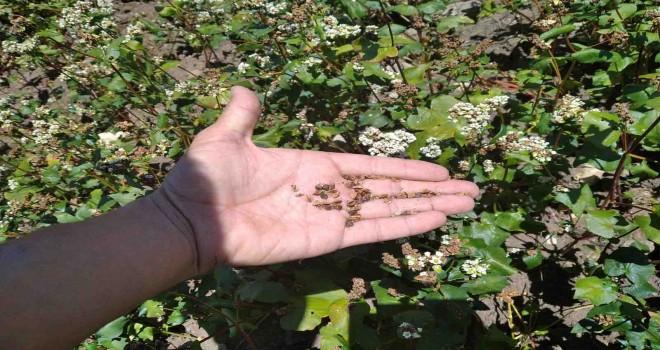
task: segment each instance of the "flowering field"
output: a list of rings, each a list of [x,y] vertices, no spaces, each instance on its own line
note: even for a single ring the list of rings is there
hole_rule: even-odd
[[[453,177],[477,182],[483,193],[473,213],[452,217],[444,227],[410,239],[352,248],[314,259],[259,268],[237,269],[222,267],[161,294],[99,330],[80,345],[80,349],[217,349],[219,345],[240,349],[660,349],[658,249],[660,242],[660,161],[660,6],[654,0],[474,0],[453,2],[449,0],[169,0],[140,2],[103,0],[0,1],[0,242],[19,238],[42,226],[83,220],[122,206],[157,187],[197,133],[217,119],[233,85],[242,85],[257,91],[264,110],[254,138],[256,145],[420,159],[447,166]]]

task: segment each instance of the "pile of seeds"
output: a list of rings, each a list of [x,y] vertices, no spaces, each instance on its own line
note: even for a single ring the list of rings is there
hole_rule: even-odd
[[[379,175],[359,175],[341,174],[346,181],[343,185],[352,190],[350,197],[346,204],[346,210],[349,216],[346,221],[346,227],[351,227],[357,222],[361,220],[360,210],[363,203],[374,200],[380,199],[389,204],[393,199],[418,198],[429,198],[438,194],[438,193],[425,189],[419,192],[409,192],[403,191],[396,194],[387,194],[375,195],[367,188],[363,186],[364,180],[379,180],[388,179],[394,182],[400,182],[398,178],[390,177]],[[306,195],[307,201],[319,209],[332,210],[343,210],[342,199],[334,183],[318,183],[312,195]],[[392,216],[413,215],[418,213],[413,210],[405,210],[393,213]],[[301,197],[305,195],[300,192],[296,185],[291,185],[296,197]]]
[[[314,200],[308,195],[308,201],[312,199],[312,205],[320,209],[331,210],[342,210],[342,200],[339,193],[335,188],[335,183],[320,183],[315,186],[315,191],[312,195],[321,199],[319,200]]]

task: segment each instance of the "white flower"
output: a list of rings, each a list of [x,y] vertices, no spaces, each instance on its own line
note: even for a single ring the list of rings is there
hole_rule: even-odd
[[[436,251],[429,259],[429,263],[433,265],[442,265],[444,262],[444,254],[441,252],[440,251]]]
[[[332,41],[337,38],[347,38],[358,34],[361,32],[361,28],[359,25],[355,25],[339,24],[337,18],[331,15],[325,17],[322,24],[326,38]]]
[[[402,156],[409,144],[416,140],[415,136],[403,130],[397,130],[393,132],[382,133],[379,129],[372,127],[368,127],[362,132],[358,138],[362,145],[366,146],[370,146],[369,151],[371,155],[382,156]]]
[[[494,165],[492,160],[484,160],[483,165],[482,164],[484,172],[488,173],[488,174],[492,173],[495,169]]]
[[[466,274],[472,278],[479,277],[485,275],[490,267],[490,264],[481,263],[481,258],[474,258],[476,259],[466,261],[462,264],[461,268]]]
[[[7,185],[10,190],[12,191],[16,190],[16,189],[19,185],[18,181],[17,181],[13,179],[8,179]]]
[[[107,132],[99,133],[98,135],[99,139],[98,142],[105,146],[109,146],[119,140],[120,138],[125,137],[129,135],[128,133],[121,131],[115,132],[117,133]]]
[[[426,146],[420,148],[420,152],[425,156],[429,158],[435,158],[439,157],[442,153],[442,151],[439,146],[439,142],[437,138],[433,137],[429,137],[426,141]]]
[[[553,114],[552,119],[554,123],[562,124],[574,119],[579,123],[581,122],[586,112],[583,108],[584,102],[578,98],[567,93],[561,100],[559,105]]]
[[[569,192],[569,188],[566,187],[560,184],[558,184],[554,186],[553,189],[555,192]]]
[[[459,102],[449,109],[449,119],[457,123],[463,123],[460,129],[460,133],[469,139],[473,139],[479,136],[486,128],[490,123],[491,113],[508,102],[508,96],[496,96],[485,100],[477,106],[475,106],[470,103]]]
[[[264,67],[272,61],[268,55],[263,55],[263,56],[256,53],[252,53],[247,57],[254,59],[255,63],[259,66],[263,68]]]
[[[549,143],[537,135],[523,136],[523,133],[518,131],[509,131],[505,137],[506,140],[503,147],[508,151],[513,152],[529,152],[532,157],[533,158],[542,163],[547,163],[557,153],[549,147]]]
[[[237,68],[237,72],[241,74],[245,74],[250,67],[250,64],[245,62],[242,62],[238,64]]]
[[[360,73],[364,71],[364,66],[358,62],[354,62],[352,65],[353,70],[356,72]]]

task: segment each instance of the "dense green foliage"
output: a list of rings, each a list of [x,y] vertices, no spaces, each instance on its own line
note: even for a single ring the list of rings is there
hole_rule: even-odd
[[[182,325],[196,322],[218,339],[247,348],[258,346],[260,333],[290,330],[319,332],[321,349],[535,348],[565,339],[611,335],[600,339],[633,349],[660,348],[656,259],[650,258],[660,241],[660,206],[656,179],[660,167],[651,154],[660,150],[660,9],[653,1],[559,0],[484,0],[474,13],[462,13],[448,1],[384,0],[267,1],[257,0],[168,0],[150,7],[148,15],[119,19],[118,4],[108,0],[0,1],[0,151],[0,241],[22,237],[38,227],[82,220],[121,206],[159,186],[171,164],[182,156],[195,134],[215,121],[228,98],[229,86],[240,84],[259,92],[264,111],[254,140],[259,146],[325,150],[423,159],[446,166],[454,177],[476,181],[484,192],[474,212],[454,219],[438,230],[409,240],[355,248],[303,262],[240,270],[223,267],[161,295],[104,327],[81,346],[87,349],[164,348],[174,338],[195,350],[204,340]],[[490,48],[503,42],[464,36],[464,29],[494,18],[509,21],[503,35],[517,41],[515,51],[497,55]],[[584,317],[573,324],[562,323],[560,311],[548,316],[547,303],[584,310]],[[503,310],[507,320],[483,328],[474,311],[490,308]],[[551,303],[552,287],[569,287],[572,300]],[[527,287],[511,282],[522,275],[530,278]],[[548,278],[552,269],[564,271]]]

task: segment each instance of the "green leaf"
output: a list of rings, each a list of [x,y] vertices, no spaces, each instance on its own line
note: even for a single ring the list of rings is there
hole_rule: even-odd
[[[104,326],[96,332],[96,337],[97,335],[99,341],[108,341],[121,336],[123,333],[123,329],[128,321],[126,317],[122,316]]]
[[[352,0],[341,0],[342,5],[345,7],[349,15],[354,18],[360,18],[365,17],[368,13],[368,8],[361,3],[360,1]]]
[[[446,3],[443,1],[429,1],[418,6],[418,9],[425,14],[427,14],[431,15],[443,10],[447,7]]]
[[[498,226],[509,231],[525,231],[519,225],[524,222],[524,216],[519,212],[501,212],[503,213],[498,213],[495,222]]]
[[[635,222],[639,225],[640,229],[645,235],[648,239],[660,245],[660,215],[654,213],[647,215],[642,215],[635,217]]]
[[[135,188],[133,191],[125,193],[120,193],[110,194],[109,197],[115,200],[120,206],[124,206],[129,203],[132,202],[138,198],[139,196],[144,194],[144,190],[140,190]]]
[[[460,287],[469,293],[474,295],[478,295],[482,294],[495,292],[499,292],[509,285],[507,278],[503,276],[490,275],[486,275],[472,281],[466,282]]]
[[[471,18],[464,16],[446,16],[439,21],[437,25],[437,30],[440,32],[445,32],[457,27],[463,24],[472,24],[475,22]]]
[[[463,227],[462,231],[459,231],[459,235],[465,238],[469,238],[472,240],[480,240],[484,242],[485,246],[476,242],[471,242],[476,248],[484,248],[487,246],[499,247],[510,235],[510,233],[490,223],[482,222],[478,223],[474,222],[469,226]]]
[[[535,254],[533,255],[525,254],[522,259],[528,269],[532,269],[541,265],[542,261],[542,255],[539,250],[535,250]]]
[[[610,238],[614,237],[614,226],[618,221],[616,217],[618,213],[616,210],[588,210],[585,221],[587,229],[593,233],[599,236],[606,238]]]
[[[139,314],[145,316],[149,318],[157,318],[165,315],[165,311],[163,310],[163,306],[161,302],[153,300],[148,300],[141,305],[139,310]]]
[[[180,61],[176,60],[167,60],[169,61],[165,61],[160,67],[160,69],[165,70],[172,69],[177,67],[180,65]]]
[[[167,324],[170,325],[179,325],[184,323],[186,319],[186,317],[178,310],[174,310],[169,316],[167,320]]]
[[[587,300],[591,302],[595,305],[600,305],[610,303],[617,299],[617,285],[608,279],[601,279],[594,276],[582,278],[576,281],[574,298]]]
[[[570,24],[557,27],[553,28],[546,32],[542,33],[539,37],[540,39],[545,41],[546,40],[551,39],[560,35],[569,33],[576,29],[575,25]]]
[[[451,300],[466,301],[469,299],[469,295],[465,289],[447,284],[441,284],[440,291],[446,300]]]
[[[477,254],[483,257],[485,263],[490,264],[491,271],[504,275],[510,275],[514,274],[518,272],[518,270],[510,266],[511,259],[507,257],[506,252],[503,248],[499,247],[489,247],[485,248],[479,249]]]
[[[60,223],[70,223],[82,221],[82,219],[68,213],[62,212],[55,212],[53,215],[55,216],[59,224]]]
[[[388,118],[384,115],[380,109],[370,109],[360,114],[359,118],[359,122],[361,126],[369,125],[378,128],[380,128],[387,125],[389,122]]]
[[[613,60],[620,59],[622,58],[618,53],[609,51],[590,48],[586,48],[572,54],[571,57],[580,63],[586,63],[609,62]]]
[[[389,12],[396,12],[402,15],[406,16],[410,16],[415,14],[418,12],[417,8],[411,5],[401,4],[397,5],[388,7],[387,10]]]
[[[159,12],[159,14],[160,16],[165,17],[170,17],[175,16],[178,14],[178,10],[174,7],[169,6],[165,7]]]
[[[432,63],[421,64],[416,66],[408,67],[403,69],[403,74],[409,84],[418,84],[424,81],[425,77],[424,75],[427,70],[431,67]]]
[[[127,86],[119,75],[115,75],[112,79],[106,86],[108,89],[114,92],[122,92],[126,90]]]
[[[585,183],[579,191],[572,189],[567,193],[561,192],[556,195],[555,200],[567,206],[571,210],[573,214],[579,217],[584,213],[585,209],[591,209],[596,207],[596,202],[593,196],[593,194],[589,186]]]
[[[302,331],[311,330],[317,327],[321,322],[322,318],[327,317],[330,311],[330,307],[335,301],[347,298],[347,293],[342,289],[334,290],[306,295],[301,298],[295,298],[296,302],[292,306],[292,311],[283,317],[280,321],[281,326],[287,330],[295,330]]]

